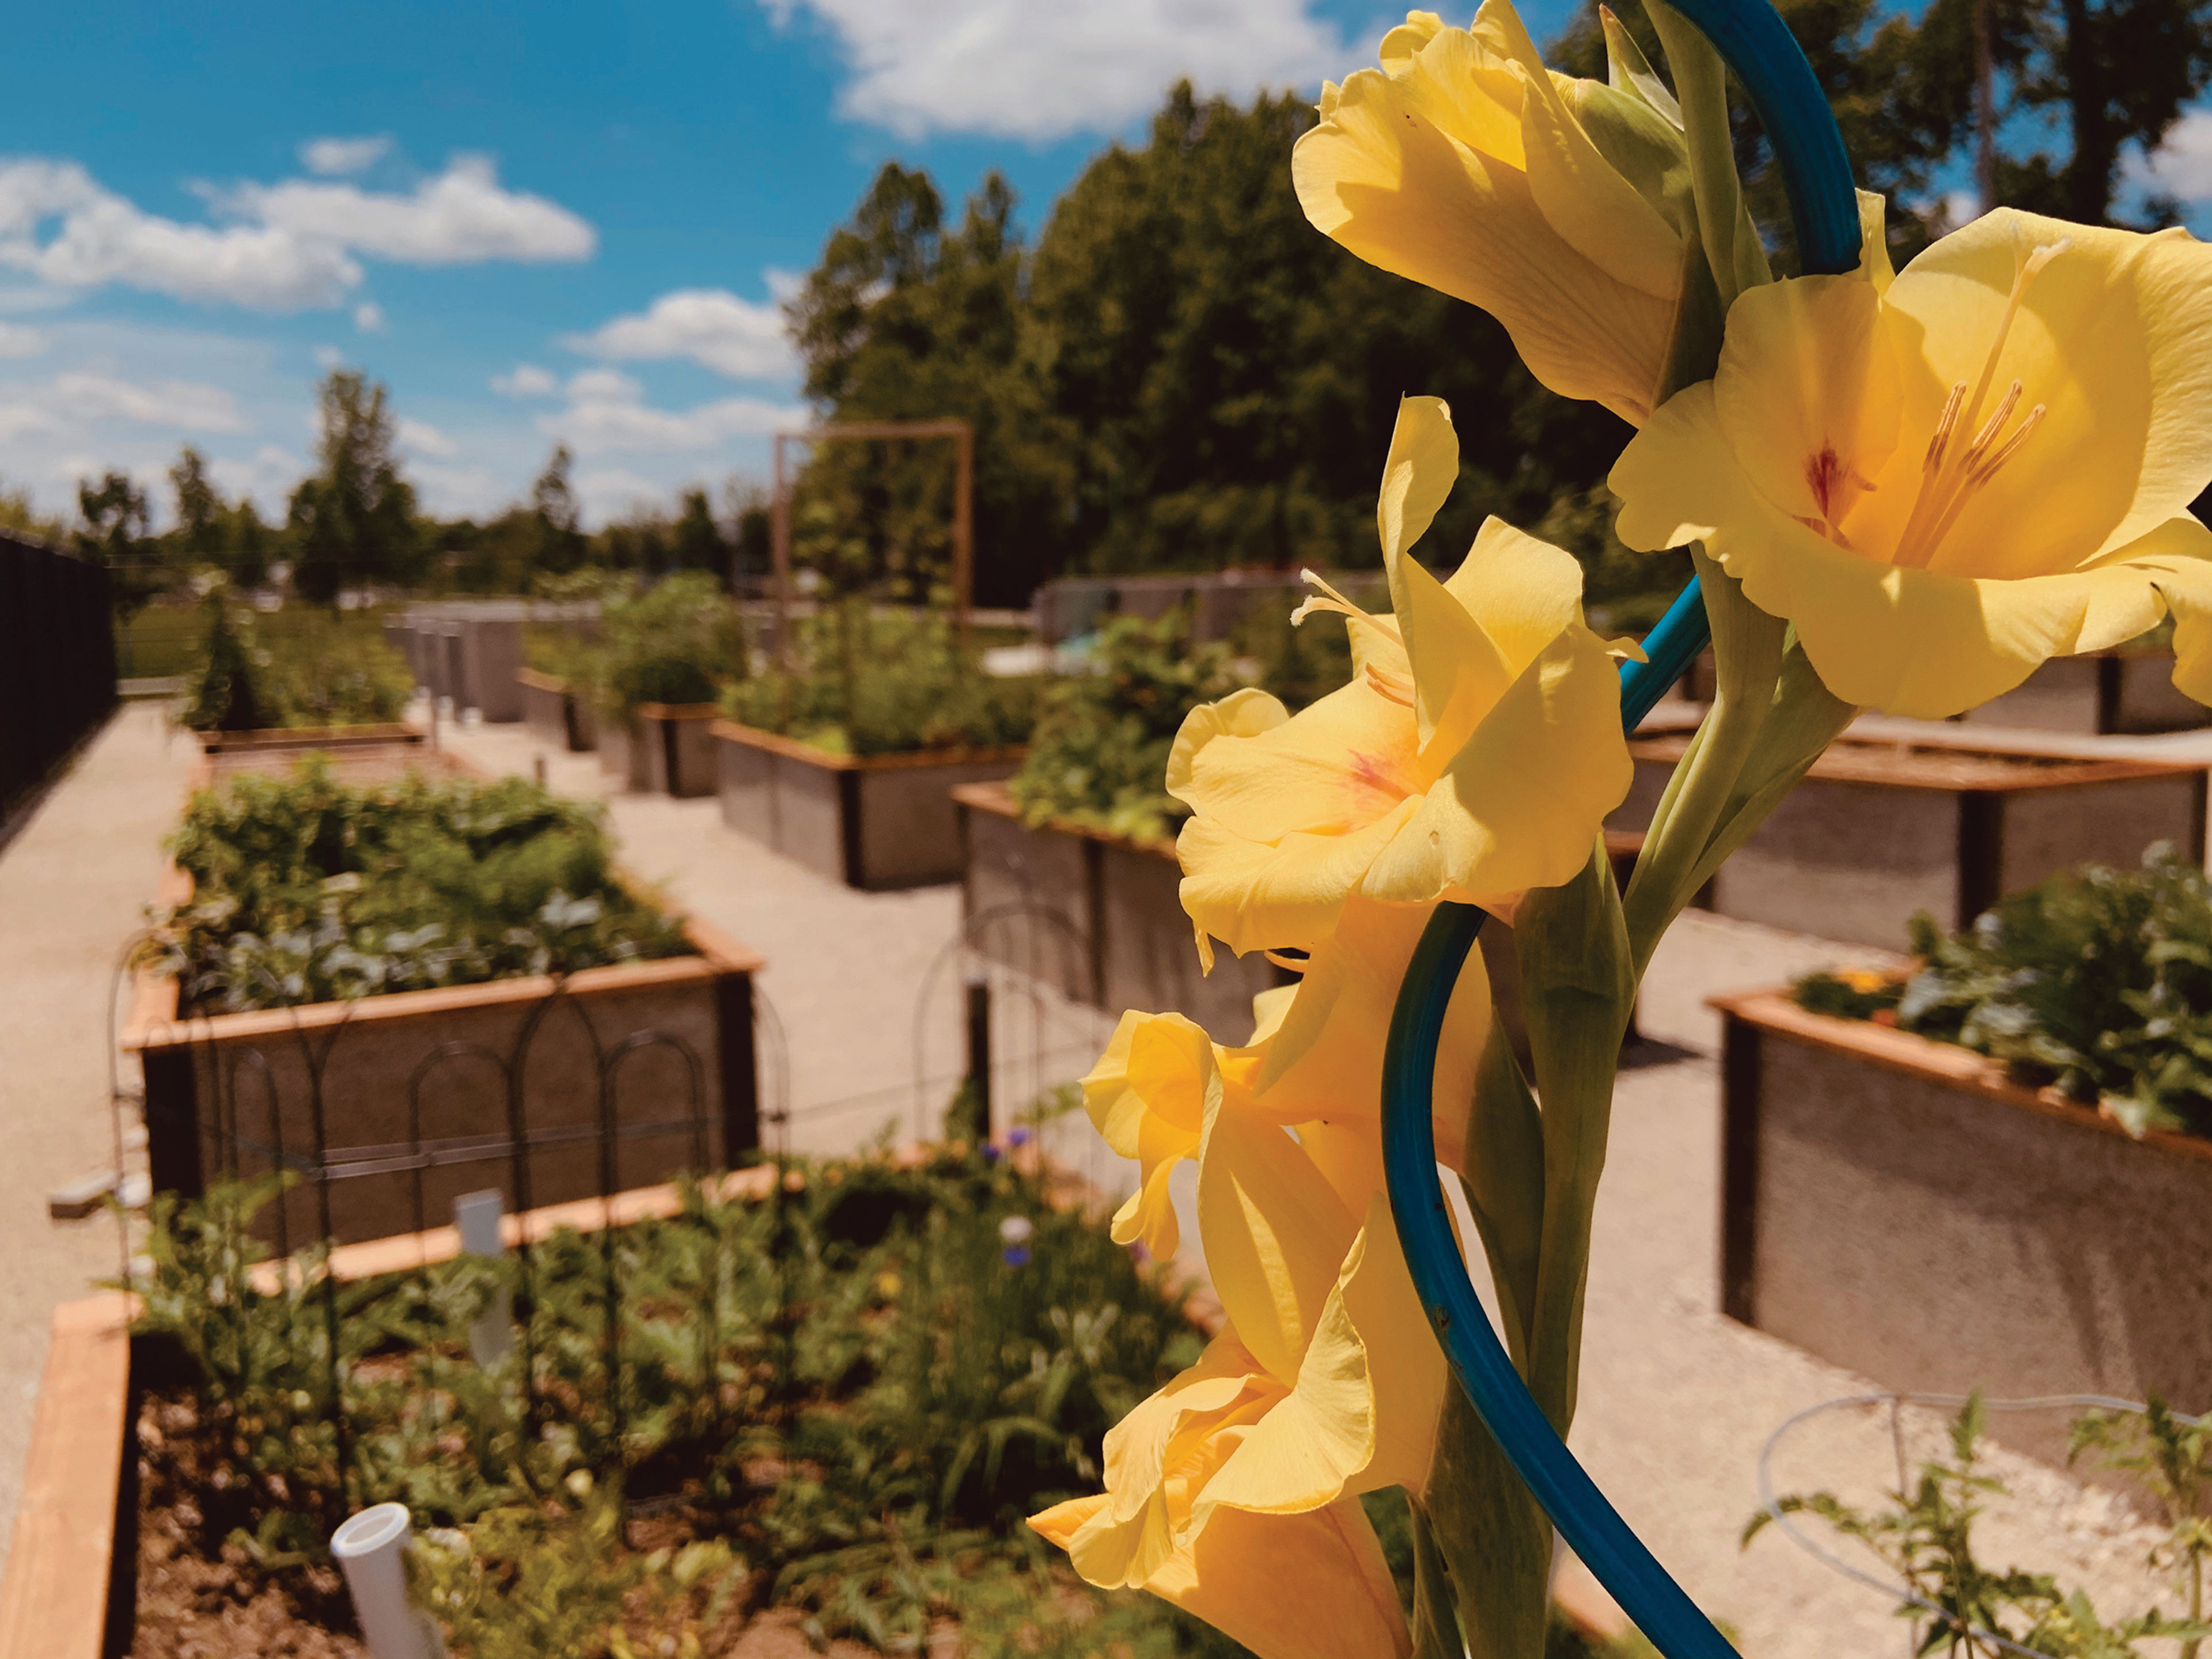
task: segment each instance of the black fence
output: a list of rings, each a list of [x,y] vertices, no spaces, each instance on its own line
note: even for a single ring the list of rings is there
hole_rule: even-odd
[[[116,697],[116,662],[106,569],[0,530],[0,815],[14,806],[112,709]]]

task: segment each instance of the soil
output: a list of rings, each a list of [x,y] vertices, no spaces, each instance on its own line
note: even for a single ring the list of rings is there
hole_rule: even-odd
[[[149,1393],[137,1421],[138,1540],[135,1626],[129,1659],[370,1659],[338,1571],[326,1565],[264,1571],[243,1546],[228,1541],[244,1511],[244,1492],[233,1478],[233,1464],[203,1427],[190,1397],[183,1393]],[[818,1645],[809,1639],[802,1608],[753,1605],[771,1576],[756,1572],[727,1619],[703,1643],[713,1659],[883,1659],[876,1648],[845,1638]],[[682,1544],[698,1534],[681,1513],[640,1515],[629,1524],[629,1543],[640,1552]],[[951,1659],[959,1647],[957,1629],[947,1621],[933,1632],[922,1659]],[[771,1480],[774,1470],[748,1467],[748,1478]]]
[[[243,1547],[225,1541],[232,1522],[220,1495],[230,1487],[229,1469],[204,1445],[194,1407],[185,1399],[149,1396],[141,1411],[137,1431],[139,1493],[137,1611],[131,1659],[226,1659],[246,1654],[289,1659],[365,1659],[368,1651],[358,1637],[338,1573],[326,1566],[274,1577],[256,1571]]]

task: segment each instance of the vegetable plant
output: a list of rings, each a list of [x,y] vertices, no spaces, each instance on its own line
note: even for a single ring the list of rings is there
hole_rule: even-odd
[[[412,694],[413,677],[403,656],[357,626],[320,616],[301,617],[283,632],[261,635],[249,611],[231,603],[220,586],[205,600],[206,631],[189,678],[191,689],[178,720],[189,729],[226,732],[279,727],[317,727],[383,723],[399,720]]]
[[[2168,843],[2157,843],[2135,872],[2093,865],[2058,873],[1984,912],[1968,929],[1947,936],[1924,912],[1911,921],[1911,948],[1922,964],[1908,980],[1816,973],[1794,987],[1801,1006],[1845,1018],[1875,1018],[2002,1060],[2022,1080],[2097,1106],[2136,1134],[2153,1127],[2212,1135],[2212,891],[2203,872]]]
[[[334,775],[326,757],[307,756],[284,776],[243,774],[195,795],[167,846],[195,886],[190,901],[156,911],[141,961],[179,978],[182,1006],[190,1012],[232,1012],[579,969],[620,961],[689,953],[679,924],[653,902],[626,889],[615,872],[611,844],[596,808],[565,799],[521,777],[348,785]]]
[[[1028,822],[1037,825],[1057,817],[1138,837],[1169,835],[1190,809],[1164,789],[1166,763],[1177,730],[1193,709],[1237,688],[1239,682],[1227,644],[1192,642],[1188,616],[1179,609],[1152,623],[1133,617],[1113,617],[1100,629],[1097,672],[1061,680],[1044,695],[1026,763],[1008,786]]]
[[[634,599],[606,602],[601,612],[601,637],[597,646],[576,654],[576,685],[601,714],[619,721],[629,720],[642,703],[696,704],[714,702],[726,683],[745,676],[746,656],[736,610],[711,573],[687,570],[668,576]]]
[[[875,611],[863,600],[842,601],[831,616],[805,619],[797,630],[794,668],[776,668],[727,688],[722,701],[726,713],[745,725],[792,737],[835,753],[860,756],[1018,744],[1029,738],[1039,692],[1034,678],[1004,678],[986,673],[973,656],[959,651],[947,614]]]

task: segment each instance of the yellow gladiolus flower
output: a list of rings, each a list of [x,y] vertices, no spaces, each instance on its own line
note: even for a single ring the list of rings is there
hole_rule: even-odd
[[[1307,1150],[1282,1130],[1222,1109],[1218,1098],[1207,1109],[1200,1159],[1200,1219],[1208,1264],[1228,1321],[1196,1364],[1132,1411],[1105,1438],[1105,1493],[1063,1504],[1031,1519],[1037,1532],[1066,1548],[1078,1572],[1101,1587],[1144,1587],[1207,1620],[1267,1659],[1399,1659],[1411,1645],[1389,1573],[1358,1494],[1398,1484],[1418,1494],[1426,1484],[1446,1383],[1443,1358],[1427,1328],[1381,1194],[1352,1209]]]
[[[1396,992],[1432,907],[1386,905],[1357,898],[1346,905],[1339,930],[1313,952],[1298,984],[1270,990],[1255,999],[1255,1030],[1248,1046],[1225,1048],[1181,1013],[1124,1012],[1105,1052],[1083,1084],[1086,1107],[1102,1137],[1115,1152],[1139,1164],[1139,1187],[1113,1218],[1113,1237],[1121,1243],[1141,1243],[1158,1261],[1173,1258],[1181,1239],[1168,1182],[1179,1163],[1198,1157],[1208,1115],[1227,1114],[1249,1123],[1297,1127],[1311,1155],[1355,1210],[1379,1189],[1380,1091],[1384,1044]],[[1464,1166],[1465,1108],[1490,1026],[1491,1002],[1481,957],[1471,956],[1453,993],[1438,1059],[1435,1130],[1440,1158],[1454,1169]]]
[[[1571,556],[1492,519],[1450,580],[1440,582],[1410,554],[1458,477],[1458,447],[1445,404],[1432,398],[1402,401],[1378,505],[1378,528],[1393,599],[1393,615],[1372,617],[1332,592],[1300,608],[1342,613],[1351,630],[1355,678],[1293,717],[1273,696],[1252,689],[1193,712],[1176,738],[1166,787],[1194,809],[1178,839],[1182,901],[1209,968],[1212,935],[1237,951],[1317,947],[1334,929],[1346,900],[1356,895],[1400,905],[1459,898],[1506,913],[1527,889],[1564,884],[1584,866],[1605,815],[1624,798],[1632,774],[1620,724],[1618,675],[1607,647],[1581,620],[1581,570]]]
[[[1801,278],[1747,291],[1731,309],[1717,378],[1673,398],[1626,447],[1608,483],[1624,501],[1618,532],[1630,546],[1653,550],[1700,538],[1755,605],[1792,623],[1820,679],[1843,701],[1921,718],[1953,715],[2014,687],[2046,659],[2118,645],[2174,615],[2178,687],[2212,702],[2212,537],[2185,509],[2212,477],[2212,249],[2176,229],[2144,236],[2000,210],[1941,240],[1892,279],[1877,255],[1856,275]]]
[[[1595,401],[1636,425],[1655,408],[1684,293],[1694,210],[1689,201],[1686,154],[1679,115],[1633,93],[1550,72],[1508,0],[1484,0],[1471,30],[1446,28],[1433,13],[1416,12],[1382,40],[1381,67],[1323,88],[1319,123],[1294,149],[1293,179],[1310,222],[1368,262],[1475,305],[1500,319],[1536,379],[1561,395]]]

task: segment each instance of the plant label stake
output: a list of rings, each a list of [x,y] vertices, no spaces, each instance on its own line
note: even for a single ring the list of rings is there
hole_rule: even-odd
[[[412,1607],[408,1599],[404,1559],[411,1536],[411,1516],[405,1504],[387,1502],[355,1514],[333,1532],[330,1547],[341,1569],[372,1659],[447,1659],[441,1633],[428,1616]]]
[[[506,1251],[501,1227],[504,1214],[503,1195],[498,1189],[489,1189],[456,1197],[452,1207],[463,1254],[494,1259],[504,1258]],[[471,1355],[480,1368],[491,1369],[512,1352],[514,1344],[512,1291],[502,1283],[485,1312],[470,1324]]]

